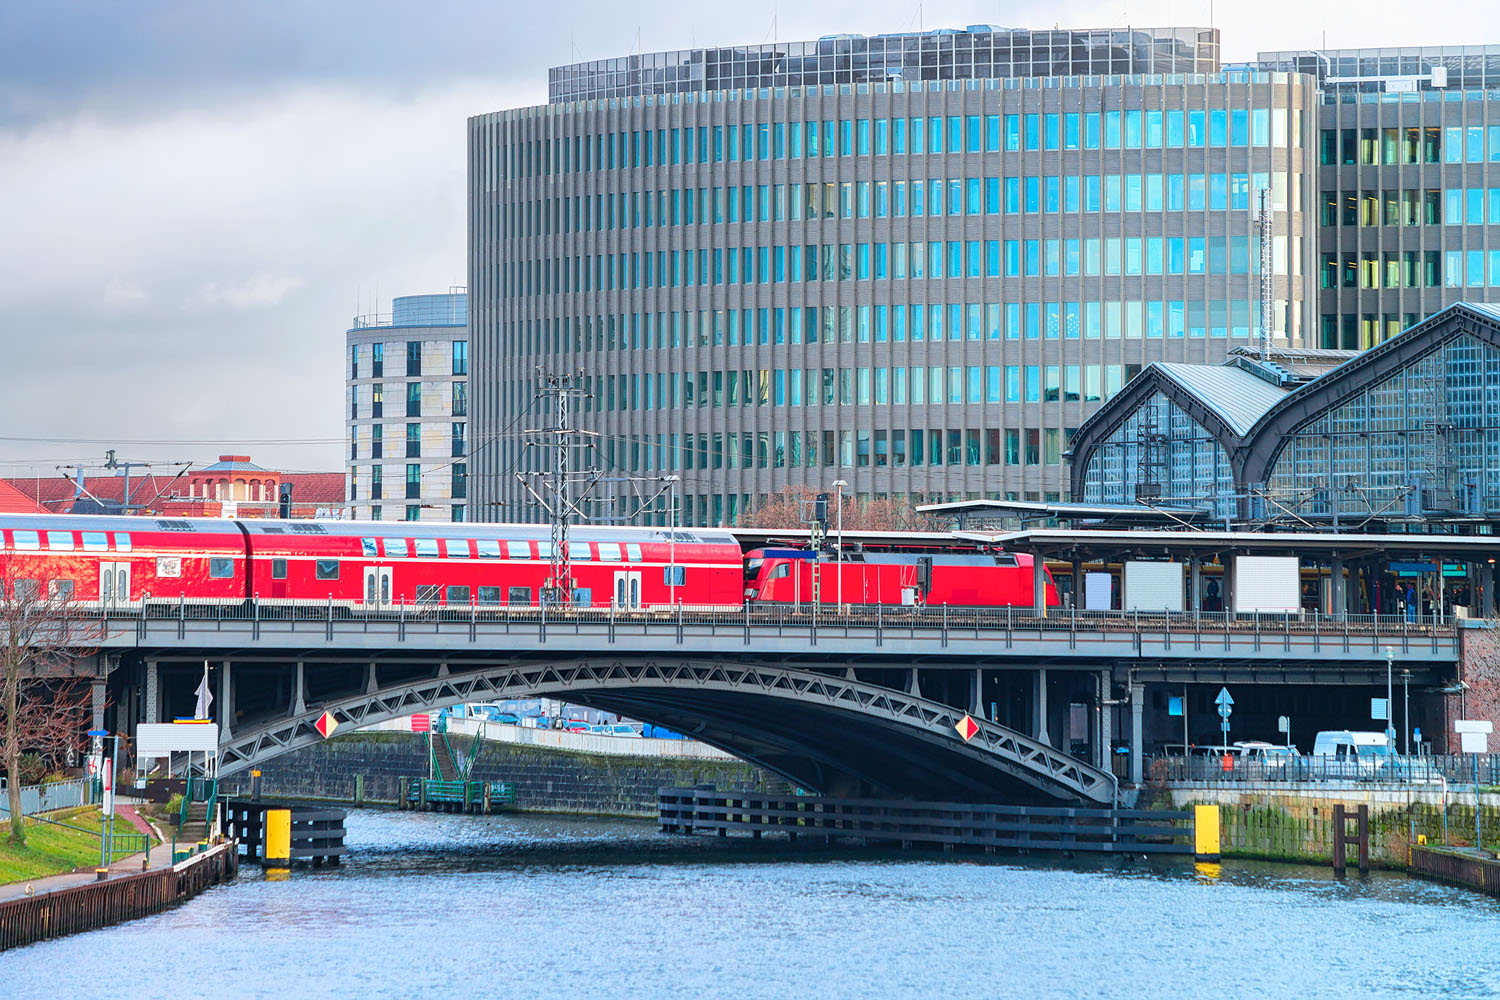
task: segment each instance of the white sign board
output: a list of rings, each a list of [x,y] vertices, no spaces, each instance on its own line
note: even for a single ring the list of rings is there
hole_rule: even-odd
[[[1293,614],[1301,611],[1298,557],[1236,556],[1233,563],[1233,611],[1240,613],[1272,613]]]
[[[166,757],[175,752],[217,752],[219,740],[219,727],[215,722],[196,723],[138,724],[136,734],[137,758],[155,758]]]
[[[1178,562],[1148,561],[1126,561],[1123,566],[1123,609],[1127,611],[1180,612],[1184,611],[1184,583],[1183,564]]]
[[[1110,610],[1112,603],[1112,578],[1110,574],[1105,572],[1087,572],[1084,579],[1084,610]]]
[[[1461,752],[1479,754],[1488,752],[1488,738],[1493,729],[1493,723],[1489,721],[1477,720],[1455,720],[1454,729],[1460,735]]]

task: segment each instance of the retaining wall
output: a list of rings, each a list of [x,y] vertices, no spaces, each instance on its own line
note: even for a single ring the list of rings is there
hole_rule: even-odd
[[[516,787],[516,807],[526,810],[656,817],[658,789],[708,783],[733,791],[786,791],[786,782],[739,760],[702,760],[579,753],[544,747],[484,741],[470,778],[477,781],[510,782]],[[398,796],[398,780],[428,775],[427,739],[422,735],[390,733],[358,733],[342,736],[270,760],[261,766],[263,796],[348,802],[394,803]],[[466,757],[471,740],[454,735],[450,739],[456,753]],[[241,775],[241,786],[248,790],[248,778]],[[356,798],[357,785],[362,785],[362,801]]]
[[[1415,836],[1424,836],[1430,844],[1473,845],[1475,836],[1474,793],[1450,789],[1445,798],[1439,790],[1402,790],[1390,788],[1321,788],[1304,791],[1268,787],[1251,790],[1221,787],[1176,788],[1142,795],[1140,807],[1188,808],[1196,804],[1218,805],[1221,813],[1222,852],[1226,856],[1331,864],[1333,845],[1333,805],[1343,803],[1349,811],[1362,804],[1370,808],[1370,858],[1376,865],[1405,868],[1408,863],[1408,846]],[[1480,817],[1485,845],[1500,843],[1500,794],[1480,793]]]

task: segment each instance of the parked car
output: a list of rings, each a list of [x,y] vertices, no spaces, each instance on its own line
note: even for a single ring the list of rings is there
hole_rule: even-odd
[[[1234,746],[1240,750],[1237,765],[1252,774],[1258,774],[1269,779],[1284,779],[1296,777],[1296,766],[1300,758],[1295,748],[1261,741],[1239,741]]]

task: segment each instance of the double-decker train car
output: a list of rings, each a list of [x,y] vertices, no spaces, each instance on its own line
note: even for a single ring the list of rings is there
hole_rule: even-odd
[[[805,549],[763,549],[750,551],[745,558],[745,599],[752,602],[787,603],[921,605],[947,605],[980,607],[1029,606],[1033,604],[1033,556],[1015,553],[940,553],[853,551],[836,561]],[[1059,597],[1050,573],[1046,571],[1045,600],[1049,607],[1059,606]]]
[[[20,594],[45,594],[54,598],[107,605],[135,603],[145,598],[187,600],[195,603],[234,604],[246,600],[248,559],[244,535],[233,520],[132,518],[76,516],[14,515],[0,517],[0,561],[5,585]]]
[[[433,524],[418,522],[380,522],[247,520],[240,523],[248,539],[252,594],[265,598],[309,598],[376,608],[400,604],[427,606],[535,605],[551,571],[551,535],[545,525]],[[618,527],[578,527],[570,531],[569,556],[574,586],[573,607],[606,606],[628,609],[671,603],[736,607],[741,604],[742,549],[729,532],[700,529],[666,529]]]

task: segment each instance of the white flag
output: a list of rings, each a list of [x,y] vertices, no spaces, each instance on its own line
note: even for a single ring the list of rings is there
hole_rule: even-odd
[[[209,685],[208,661],[205,661],[203,678],[196,692],[197,698],[194,718],[199,719],[210,719],[209,711],[213,698]]]

